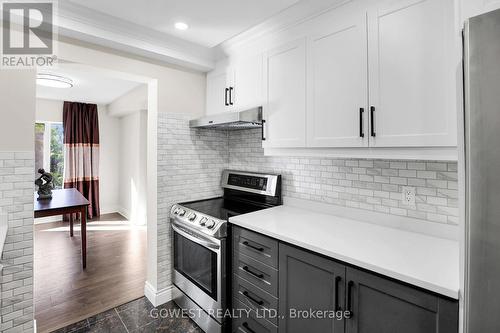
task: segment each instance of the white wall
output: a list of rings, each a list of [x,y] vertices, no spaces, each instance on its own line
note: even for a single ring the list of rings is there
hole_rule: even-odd
[[[108,111],[110,115],[115,116],[121,117],[138,111],[139,110],[147,110],[148,98],[148,88],[146,83],[135,88],[122,96],[121,96],[108,105]]]
[[[159,112],[176,113],[185,113],[193,115],[193,117],[199,116],[204,114],[205,102],[206,79],[205,74],[200,72],[186,71],[176,68],[171,68],[166,66],[162,66],[111,53],[109,49],[101,49],[92,44],[92,47],[86,47],[65,42],[58,42],[59,59],[100,68],[104,71],[111,71],[123,74],[122,78],[137,81],[138,77],[157,80],[157,84],[154,88],[157,93],[157,100],[148,102],[153,102],[158,103],[157,107]]]
[[[148,86],[145,83],[121,96],[108,105],[108,114],[113,116],[120,117],[119,126],[120,135],[119,150],[119,212],[126,217],[133,223],[139,225],[145,225],[147,221],[147,150],[147,122],[148,116],[147,112],[148,102]]]
[[[31,70],[0,70],[0,113],[2,126],[0,132],[0,151],[34,151],[34,126],[35,104],[35,72]]]
[[[142,225],[146,225],[147,193],[146,175],[147,125],[147,110],[142,110],[130,114],[121,118],[120,122],[119,179],[119,196],[120,212],[130,220],[133,224]]]
[[[108,115],[107,106],[98,104],[100,141],[100,166],[99,170],[100,184],[100,194],[101,214],[116,212],[119,210],[119,176],[117,171],[120,167],[119,160],[120,134],[120,119]],[[40,99],[36,99],[36,120],[41,121],[62,122],[63,105],[63,101]]]

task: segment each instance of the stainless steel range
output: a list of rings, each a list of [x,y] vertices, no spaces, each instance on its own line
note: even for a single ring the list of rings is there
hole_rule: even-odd
[[[176,287],[174,291],[174,301],[183,309],[190,310],[189,314],[196,323],[207,333],[214,333],[225,332],[228,320],[223,315],[228,307],[229,280],[226,276],[230,262],[227,240],[228,234],[228,227],[227,222],[229,217],[268,208],[282,204],[281,189],[281,176],[277,175],[254,173],[226,170],[222,175],[223,197],[214,198],[177,204],[172,207],[170,216],[173,233],[174,271],[173,282]]]

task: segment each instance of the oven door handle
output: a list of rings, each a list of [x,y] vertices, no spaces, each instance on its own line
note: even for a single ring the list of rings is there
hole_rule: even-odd
[[[207,239],[199,237],[195,235],[193,235],[183,230],[179,227],[174,224],[172,224],[172,229],[179,234],[184,237],[198,244],[210,249],[218,250],[221,249],[219,245]]]

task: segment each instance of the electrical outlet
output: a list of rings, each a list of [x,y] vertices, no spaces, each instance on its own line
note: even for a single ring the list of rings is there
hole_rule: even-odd
[[[403,205],[408,206],[415,206],[415,187],[411,187],[406,186],[402,187],[402,201]]]

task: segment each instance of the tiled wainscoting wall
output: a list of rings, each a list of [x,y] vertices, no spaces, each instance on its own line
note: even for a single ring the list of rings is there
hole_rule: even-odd
[[[229,131],[229,165],[231,169],[279,173],[283,175],[283,194],[286,196],[350,207],[415,218],[439,223],[458,224],[458,203],[457,162],[450,162],[374,160],[326,158],[282,157],[264,156],[261,139],[261,131],[257,130]],[[416,188],[416,204],[410,207],[402,204],[402,186],[410,186]]]
[[[0,152],[0,209],[7,214],[9,227],[1,261],[3,268],[1,275],[1,322],[0,331],[5,333],[12,332],[33,332],[33,223],[34,157],[32,152]]]
[[[169,219],[170,208],[174,203],[207,198],[222,195],[220,186],[222,170],[227,167],[228,157],[228,146],[227,133],[223,131],[189,129],[189,116],[178,114],[171,114],[159,113],[158,118],[158,214],[157,234],[158,290],[171,286],[171,249]]]

